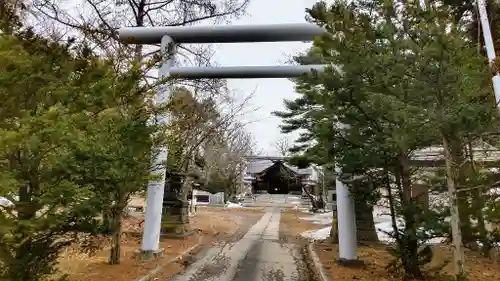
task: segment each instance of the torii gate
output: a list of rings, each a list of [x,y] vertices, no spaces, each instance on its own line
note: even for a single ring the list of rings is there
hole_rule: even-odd
[[[311,41],[314,37],[323,35],[327,32],[316,24],[299,24],[247,25],[211,26],[148,27],[127,27],[119,29],[119,37],[122,42],[133,44],[161,44],[161,50],[163,61],[158,74],[159,78],[163,79],[171,75],[176,78],[192,79],[209,78],[218,78],[222,79],[235,78],[287,78],[298,77],[312,70],[323,71],[326,65],[253,66],[207,67],[174,67],[173,63],[177,44],[232,43],[299,41]],[[161,225],[163,196],[165,183],[165,167],[156,172],[161,180],[149,182],[147,190],[147,204],[141,250],[147,256],[151,256],[161,251],[159,244]],[[356,231],[353,199],[349,195],[349,191],[341,182],[337,180],[337,212],[339,227],[339,259],[343,262],[357,260],[356,249]],[[155,103],[162,103],[167,101],[169,97],[169,88],[164,85],[159,88],[155,98]],[[165,163],[167,156],[167,148],[162,148],[154,163],[158,164]],[[167,116],[161,116],[159,122],[168,122]]]

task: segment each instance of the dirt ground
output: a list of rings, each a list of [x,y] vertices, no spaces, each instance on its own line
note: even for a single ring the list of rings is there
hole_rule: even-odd
[[[122,242],[121,264],[117,265],[108,265],[107,260],[109,252],[109,242],[104,242],[104,248],[91,256],[81,253],[77,247],[70,247],[63,252],[59,260],[59,268],[62,273],[68,275],[69,281],[113,281],[117,280],[124,281],[133,281],[159,266],[168,262],[199,242],[198,236],[202,236],[202,247],[209,247],[213,244],[240,238],[263,214],[262,210],[250,210],[218,208],[200,208],[196,216],[190,218],[190,224],[195,234],[183,239],[162,239],[159,246],[165,249],[164,256],[156,260],[144,262],[137,261],[134,256],[134,251],[140,248],[140,238],[124,235]],[[165,280],[179,272],[192,261],[194,253],[190,253],[184,260],[172,263],[164,267],[151,280]],[[141,231],[141,218],[129,218],[124,223],[124,231]]]
[[[335,262],[338,256],[338,247],[328,242],[316,243],[314,247],[318,256],[331,280],[339,280],[337,281],[352,280],[371,281],[375,280],[396,281],[402,280],[399,276],[391,276],[384,268],[393,258],[382,245],[362,246],[358,247],[358,257],[365,262],[364,268],[348,268],[340,266]],[[466,267],[469,281],[477,281],[496,280],[495,276],[500,276],[500,265],[499,261],[485,259],[478,254],[473,252],[466,252]],[[452,254],[450,248],[445,246],[433,247],[434,259],[430,264],[425,266],[424,271],[427,276],[427,280],[440,281],[450,280],[453,269],[451,263],[447,265],[440,271],[436,273],[436,268],[441,268],[442,263],[452,260]]]
[[[314,224],[301,218],[309,216],[308,214],[300,211],[289,209],[284,209],[281,214],[280,227],[280,239],[284,241],[291,242],[300,242],[305,240],[299,235],[303,232],[321,228],[325,226],[322,225]]]
[[[384,246],[379,244],[371,245],[358,246],[358,257],[365,262],[364,268],[347,268],[339,265],[335,262],[338,256],[338,246],[332,244],[328,241],[316,242],[314,247],[318,256],[331,280],[342,281],[352,280],[369,281],[401,281],[401,276],[391,276],[384,267],[393,259]],[[466,254],[466,269],[468,273],[468,281],[476,281],[497,280],[500,275],[500,254],[491,260],[484,258],[477,253],[469,251]],[[300,237],[300,233],[311,230],[326,227],[323,225],[314,224],[301,218],[309,216],[308,214],[293,210],[286,210],[282,212],[280,227],[280,237],[286,241],[290,241],[302,243],[305,241]],[[424,271],[430,281],[448,281],[453,271],[452,263],[442,266],[446,261],[450,262],[452,259],[451,249],[446,246],[437,246],[433,248],[434,257],[433,262],[425,266]],[[436,272],[437,267],[442,270]]]

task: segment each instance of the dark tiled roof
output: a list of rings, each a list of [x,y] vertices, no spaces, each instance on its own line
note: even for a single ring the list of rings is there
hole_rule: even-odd
[[[274,164],[274,162],[270,160],[265,160],[261,159],[255,160],[256,159],[252,159],[247,161],[246,173],[253,174],[255,174],[261,172]],[[312,173],[312,169],[310,168],[303,169],[299,169],[291,165],[284,163],[285,166],[298,173],[304,175],[308,175]]]

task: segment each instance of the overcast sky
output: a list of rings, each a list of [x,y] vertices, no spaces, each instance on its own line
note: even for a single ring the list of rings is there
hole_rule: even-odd
[[[297,95],[294,91],[294,84],[287,79],[235,79],[229,81],[229,87],[238,92],[249,93],[254,92],[254,96],[251,101],[250,107],[258,108],[257,110],[246,115],[243,120],[249,122],[248,129],[254,137],[258,150],[262,151],[264,155],[277,155],[275,143],[281,136],[279,128],[280,118],[271,115],[271,112],[284,109],[283,98],[293,98]],[[217,63],[222,66],[245,65],[271,65],[282,64],[291,56],[306,49],[311,43],[293,42],[282,42],[280,43],[260,43],[226,44],[216,46],[217,51],[214,58]],[[248,15],[232,23],[235,24],[261,24],[284,23],[298,23],[305,22],[305,9],[312,6],[316,1],[312,0],[252,0],[247,11]],[[296,136],[288,136],[290,144]]]

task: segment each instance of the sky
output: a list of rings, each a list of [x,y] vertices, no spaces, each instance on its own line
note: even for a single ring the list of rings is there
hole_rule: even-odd
[[[281,119],[270,114],[274,111],[284,110],[283,99],[294,99],[297,95],[294,90],[294,83],[286,79],[233,79],[228,81],[228,85],[234,92],[245,94],[254,93],[248,109],[256,108],[241,118],[243,122],[248,123],[247,128],[254,138],[257,152],[263,155],[279,155],[276,146],[277,140],[283,137],[287,138],[290,144],[298,135],[281,135],[279,128]],[[276,43],[261,43],[223,44],[215,46],[217,50],[213,58],[218,65],[222,66],[271,65],[284,64],[292,56],[307,49],[311,43],[295,42],[280,42]],[[247,10],[247,15],[233,21],[232,24],[265,24],[288,23],[305,23],[305,9],[311,7],[317,1],[313,0],[252,0]]]

